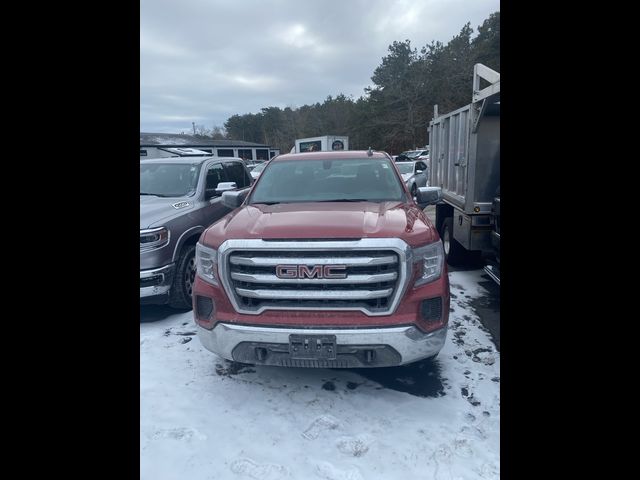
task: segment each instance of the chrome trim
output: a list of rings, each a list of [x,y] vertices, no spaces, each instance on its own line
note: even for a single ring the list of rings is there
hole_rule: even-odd
[[[280,299],[303,300],[366,300],[386,297],[390,295],[394,288],[389,288],[382,290],[279,290],[259,289],[253,290],[249,289],[235,288],[236,292],[245,297],[263,299]]]
[[[445,343],[447,331],[447,326],[430,333],[424,333],[415,327],[409,326],[354,329],[311,329],[290,327],[280,328],[237,325],[226,323],[218,323],[213,330],[208,330],[196,324],[199,339],[206,349],[228,360],[233,360],[232,351],[241,342],[289,343],[289,334],[335,335],[337,345],[388,345],[395,349],[401,356],[401,364],[412,363],[435,355],[441,350]]]
[[[314,258],[308,258],[302,257],[298,258],[284,257],[256,257],[252,258],[239,256],[232,256],[229,261],[234,265],[257,266],[276,266],[280,264],[293,265],[315,265],[338,264],[348,266],[372,266],[397,263],[397,259],[393,256],[375,257],[368,258],[360,257],[346,257],[326,258],[322,257]]]
[[[252,315],[258,315],[267,310],[341,311],[359,311],[369,316],[383,316],[393,314],[406,290],[414,259],[411,247],[405,242],[398,238],[365,238],[360,240],[310,241],[273,241],[258,239],[229,239],[222,243],[218,250],[218,267],[222,284],[230,301],[237,312]],[[396,285],[396,291],[389,300],[389,309],[373,312],[363,306],[341,307],[319,307],[295,306],[262,306],[255,310],[242,309],[238,303],[229,273],[229,260],[232,253],[237,250],[274,251],[334,251],[342,253],[353,250],[391,250],[399,255],[399,278]],[[326,259],[328,264],[336,264],[336,258]],[[337,262],[341,264],[346,258],[339,258]],[[288,262],[296,259],[287,258]],[[307,258],[303,262],[311,261]],[[314,261],[320,259],[310,259]]]
[[[309,278],[302,279],[296,278],[280,278],[272,274],[248,274],[235,272],[231,272],[231,279],[252,283],[293,284],[291,283],[303,285],[310,284],[363,284],[379,282],[392,281],[397,279],[397,272],[379,274],[361,275],[350,275],[343,279]]]
[[[158,227],[147,229],[140,229],[140,235],[144,235],[157,232],[162,230],[167,228],[163,226],[164,227]]]
[[[140,287],[140,298],[166,294],[170,289],[173,279],[174,264],[170,264],[156,269],[140,271],[140,279],[149,278],[160,276],[162,277],[161,283],[157,285],[145,287]]]

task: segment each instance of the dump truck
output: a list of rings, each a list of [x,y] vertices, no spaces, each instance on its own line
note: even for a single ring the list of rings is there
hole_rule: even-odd
[[[430,185],[442,187],[442,201],[436,205],[436,226],[441,236],[446,257],[449,265],[461,265],[472,259],[485,259],[485,272],[499,284],[500,280],[500,74],[484,65],[477,63],[474,67],[472,103],[447,114],[438,115],[438,106],[434,106],[434,119],[429,123],[430,153]]]

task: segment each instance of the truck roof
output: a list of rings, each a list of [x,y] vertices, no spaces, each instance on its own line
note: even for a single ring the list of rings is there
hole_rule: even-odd
[[[367,150],[343,150],[341,151],[328,151],[308,152],[284,154],[273,158],[272,161],[289,161],[320,160],[343,159],[381,158],[390,158],[387,153],[380,151],[373,151],[372,156],[368,158]]]

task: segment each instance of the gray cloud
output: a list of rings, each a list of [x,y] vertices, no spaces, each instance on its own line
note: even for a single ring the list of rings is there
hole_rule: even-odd
[[[169,132],[190,131],[192,121],[210,128],[214,125],[221,125],[233,114],[257,113],[266,106],[295,107],[324,101],[327,96],[342,93],[358,98],[371,83],[370,78],[393,41],[411,40],[412,47],[419,48],[434,40],[446,43],[469,21],[474,29],[491,13],[500,9],[498,0],[149,0],[141,0],[140,47],[140,131]]]

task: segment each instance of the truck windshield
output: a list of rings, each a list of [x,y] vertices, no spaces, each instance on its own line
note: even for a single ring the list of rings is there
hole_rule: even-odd
[[[269,204],[299,202],[364,201],[378,202],[389,201],[406,201],[404,189],[389,160],[384,158],[307,160],[271,162],[264,170],[254,188],[249,202],[250,204],[265,203]]]
[[[144,164],[140,163],[140,194],[164,197],[176,197],[192,195],[196,190],[200,168],[200,164],[167,164],[163,163],[153,164]]]

